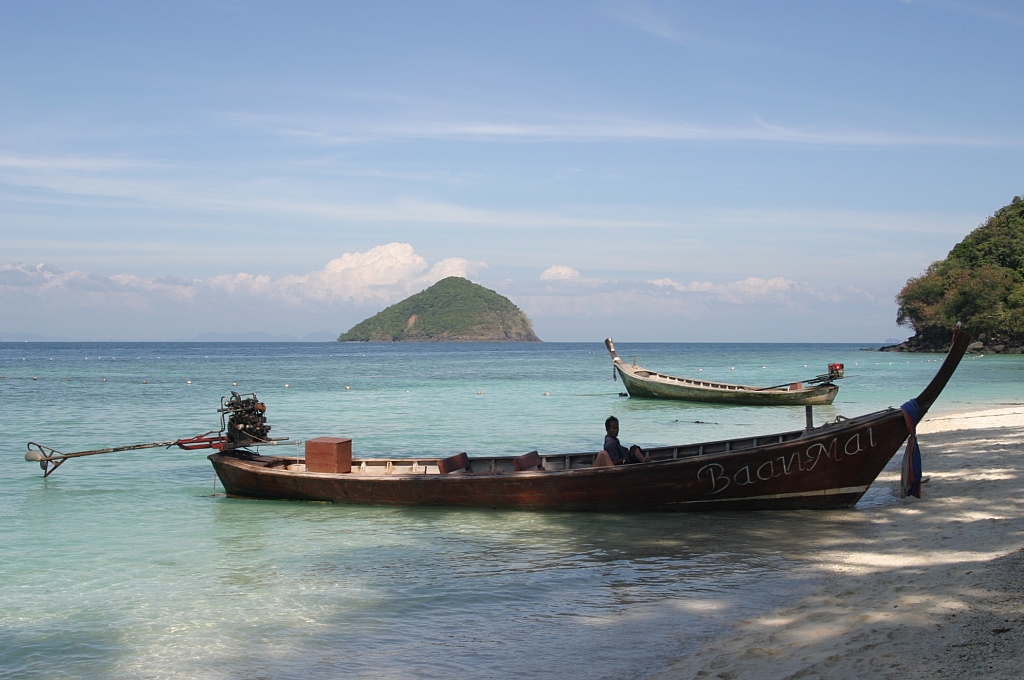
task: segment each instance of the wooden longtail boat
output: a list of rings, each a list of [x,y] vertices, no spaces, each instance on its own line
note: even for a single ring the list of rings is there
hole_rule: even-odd
[[[672,399],[689,401],[761,406],[776,405],[828,405],[832,403],[839,388],[830,381],[842,377],[842,364],[830,364],[830,372],[807,381],[772,387],[757,387],[674,376],[653,371],[634,364],[627,364],[618,356],[612,338],[607,338],[605,343],[613,361],[614,370],[618,373],[630,397]]]
[[[596,453],[538,455],[537,451],[520,457],[469,458],[464,454],[447,459],[355,459],[348,473],[309,472],[294,458],[219,453],[209,457],[228,495],[255,498],[337,502],[342,503],[593,511],[679,510],[733,510],[853,507],[937,398],[962,358],[971,337],[959,331],[940,370],[920,395],[900,409],[893,408],[816,427],[770,435],[648,449],[651,463],[592,468]],[[311,461],[311,442],[307,442],[307,461]]]

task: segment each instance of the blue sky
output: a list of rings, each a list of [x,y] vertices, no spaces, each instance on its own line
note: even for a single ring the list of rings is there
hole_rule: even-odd
[[[341,333],[362,318],[448,274],[461,274],[508,296],[528,313],[545,340],[758,341],[878,341],[910,334],[896,327],[893,297],[903,285],[1024,188],[1024,91],[1020,89],[1024,8],[1015,2],[832,2],[259,3],[255,2],[65,3],[4,1],[0,12],[0,339],[26,333],[73,339],[180,339],[206,332]]]

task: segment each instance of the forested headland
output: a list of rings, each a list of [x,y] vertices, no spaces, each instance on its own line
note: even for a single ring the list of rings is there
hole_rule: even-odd
[[[935,262],[921,275],[910,279],[895,299],[898,303],[897,322],[914,330],[915,335],[900,345],[885,349],[896,351],[943,351],[948,347],[953,328],[958,321],[976,340],[971,350],[998,353],[1021,353],[1024,345],[1024,200],[1017,195],[1010,204],[1000,209],[953,248],[945,259]]]

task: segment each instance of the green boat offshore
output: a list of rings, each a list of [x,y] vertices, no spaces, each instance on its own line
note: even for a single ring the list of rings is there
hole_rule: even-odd
[[[605,344],[611,356],[615,372],[621,379],[630,397],[669,399],[688,401],[757,406],[831,405],[839,390],[833,381],[844,377],[844,364],[829,364],[829,373],[807,380],[768,387],[758,387],[674,376],[650,370],[636,364],[627,364],[618,356],[612,338],[606,338]]]

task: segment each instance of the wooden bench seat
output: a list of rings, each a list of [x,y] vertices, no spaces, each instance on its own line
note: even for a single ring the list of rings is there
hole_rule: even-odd
[[[513,461],[515,471],[544,470],[541,458],[536,450],[514,458]]]
[[[461,453],[438,461],[438,469],[441,474],[447,474],[460,470],[472,472],[471,464],[466,452]]]

